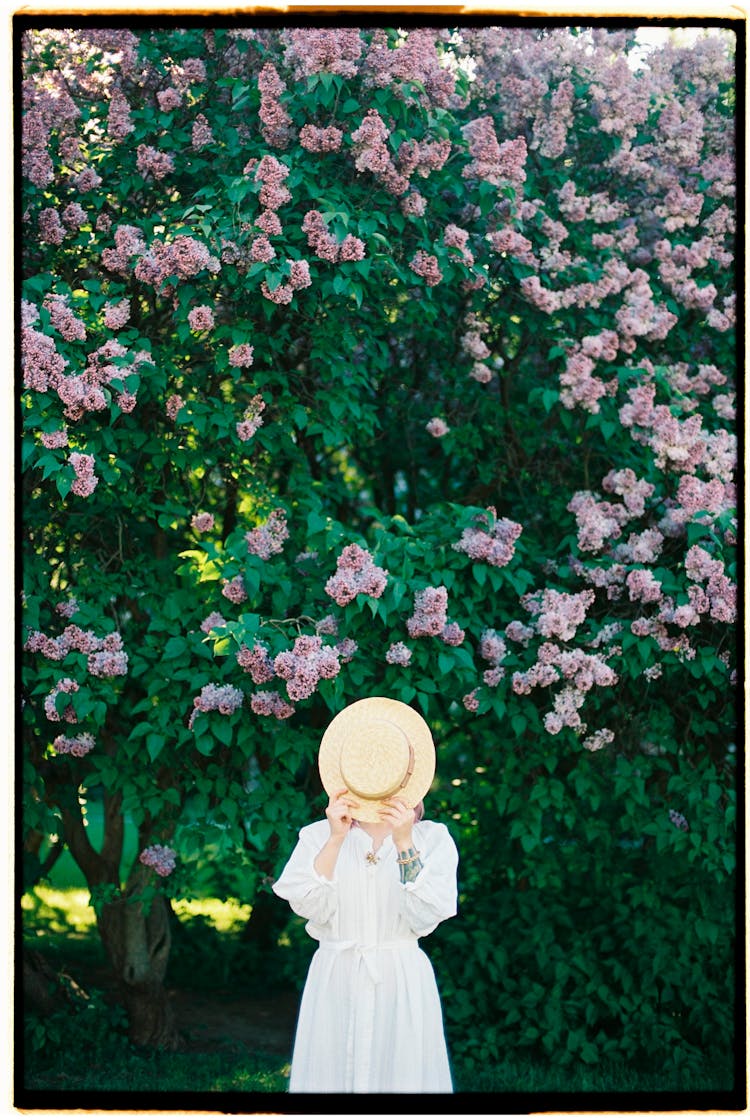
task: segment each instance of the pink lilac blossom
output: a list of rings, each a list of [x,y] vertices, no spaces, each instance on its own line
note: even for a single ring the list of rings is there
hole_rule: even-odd
[[[194,277],[204,270],[214,273],[220,272],[220,263],[201,242],[190,236],[180,234],[170,243],[165,243],[158,239],[154,240],[148,249],[140,258],[135,268],[135,275],[137,279],[158,288],[168,276],[181,280]]]
[[[640,533],[631,533],[626,542],[618,544],[611,551],[612,558],[620,562],[653,564],[659,557],[663,549],[664,535],[657,529],[647,529]]]
[[[443,642],[451,646],[457,646],[462,644],[465,638],[465,633],[455,622],[451,622],[445,625],[439,636]]]
[[[290,268],[290,286],[295,291],[311,286],[312,282],[309,269],[309,264],[307,260],[301,259],[299,260],[287,261]]]
[[[483,561],[495,567],[505,567],[512,560],[515,550],[515,543],[522,533],[522,525],[505,518],[497,518],[494,507],[488,507],[487,513],[476,515],[475,525],[464,529],[460,540],[452,545],[454,550],[463,552],[472,559]]]
[[[35,305],[24,299],[21,300],[21,324],[23,328],[30,327],[39,320],[39,310]]]
[[[583,744],[584,748],[592,752],[600,750],[607,744],[613,742],[614,738],[614,732],[606,728],[602,728],[590,736],[583,740]]]
[[[78,600],[74,597],[67,599],[56,604],[55,609],[58,614],[65,618],[70,619],[79,611],[79,605]]]
[[[553,711],[546,714],[544,718],[544,725],[549,734],[555,735],[559,733],[563,727],[569,727],[577,730],[585,727],[578,712],[585,699],[585,694],[577,689],[570,687],[565,687],[554,697],[553,706]]]
[[[335,126],[320,128],[306,123],[300,131],[299,138],[300,145],[307,151],[316,152],[331,152],[340,150],[343,139],[343,131]]]
[[[320,679],[331,679],[337,676],[340,670],[339,655],[335,649],[323,646],[322,639],[318,636],[302,635],[297,638],[291,651],[284,651],[276,656],[273,663],[276,675],[285,681],[288,695],[293,702],[308,698],[316,689]]]
[[[60,217],[54,206],[47,206],[43,211],[39,211],[38,224],[39,222],[39,236],[41,241],[45,241],[49,245],[61,245],[65,236],[65,226],[60,221]]]
[[[165,406],[165,410],[167,415],[170,420],[175,421],[178,413],[184,406],[185,402],[179,395],[173,394],[168,399]]]
[[[630,601],[658,602],[662,595],[662,583],[655,578],[651,572],[646,569],[637,569],[628,573],[626,580]]]
[[[526,625],[518,620],[514,620],[507,625],[504,632],[507,638],[512,641],[517,642],[526,648],[534,635],[534,629]]]
[[[129,267],[130,258],[146,251],[145,241],[142,232],[136,227],[126,224],[116,227],[114,234],[115,248],[105,248],[102,252],[102,263],[108,270],[127,275]]]
[[[74,737],[69,737],[62,735],[57,736],[53,741],[53,746],[58,754],[69,754],[78,758],[83,757],[96,747],[95,737],[88,733],[83,733]]]
[[[287,147],[293,136],[293,125],[292,118],[281,103],[280,98],[287,89],[286,83],[281,79],[274,65],[268,62],[263,65],[258,76],[258,88],[260,95],[260,104],[258,115],[261,121],[261,134],[268,145],[283,149]]]
[[[89,672],[96,677],[107,678],[126,675],[128,670],[128,655],[124,650],[111,648],[112,643],[107,644],[109,639],[105,639],[104,648],[89,654],[87,661],[87,667]],[[117,634],[119,640],[121,646],[121,640]]]
[[[198,512],[191,517],[191,527],[199,532],[204,532],[213,530],[215,522],[214,515],[207,512]]]
[[[274,678],[275,674],[273,661],[266,646],[256,642],[252,648],[242,645],[236,656],[238,665],[246,672],[250,674],[254,684],[266,683]]]
[[[281,720],[289,718],[295,711],[294,707],[283,699],[277,691],[260,691],[251,695],[250,700],[251,709],[256,715],[271,716]]]
[[[350,544],[343,549],[337,560],[336,573],[329,578],[325,585],[325,592],[340,606],[345,606],[354,600],[358,594],[364,594],[376,599],[381,597],[387,584],[388,572],[375,564],[372,556],[369,551],[355,544]]]
[[[429,434],[435,438],[441,438],[447,434],[450,430],[450,429],[446,422],[440,417],[433,417],[425,426]]]
[[[182,95],[175,89],[170,87],[165,90],[157,92],[156,96],[160,109],[164,112],[169,112],[181,106],[182,102]]]
[[[259,194],[259,201],[264,208],[274,211],[291,199],[291,193],[283,184],[289,173],[289,168],[272,156],[264,155],[254,169],[254,178],[262,184]]]
[[[245,540],[250,554],[257,555],[265,560],[283,551],[283,543],[289,536],[285,513],[284,509],[275,509],[265,522],[245,534]]]
[[[479,688],[475,688],[469,693],[465,695],[462,700],[463,705],[466,710],[471,713],[477,713],[479,706],[479,702],[477,694]]]
[[[397,642],[391,644],[386,652],[385,658],[387,663],[407,667],[412,657],[412,650],[402,642]]]
[[[253,363],[253,354],[254,348],[246,343],[242,343],[231,347],[228,353],[228,360],[230,365],[239,368],[249,368]]]
[[[521,597],[521,603],[535,618],[535,628],[538,633],[546,637],[558,637],[562,640],[569,640],[573,638],[578,628],[586,618],[587,609],[594,603],[595,595],[594,591],[586,590],[573,595],[548,588],[543,590],[527,594]]]
[[[45,715],[50,722],[59,722],[63,720],[69,723],[77,723],[77,716],[71,703],[65,706],[61,716],[57,709],[56,702],[57,698],[61,693],[69,695],[79,690],[78,682],[70,678],[61,678],[45,698],[44,705]]]
[[[265,279],[261,284],[261,294],[268,300],[278,305],[287,305],[291,303],[294,295],[294,290],[290,284],[280,284],[273,290],[270,289]]]
[[[101,185],[102,179],[93,168],[87,167],[73,177],[72,181],[77,191],[85,193],[94,189]]]
[[[198,114],[194,121],[192,126],[191,141],[193,149],[199,151],[210,145],[214,142],[214,135],[206,117],[202,114]]]
[[[249,441],[263,424],[262,414],[266,407],[265,403],[260,395],[256,394],[251,400],[244,411],[242,420],[236,424],[236,428],[237,434],[241,441],[245,442]]]
[[[261,229],[269,236],[273,236],[280,235],[283,231],[282,226],[277,214],[272,210],[268,209],[261,212],[254,220],[254,225]]]
[[[325,635],[337,636],[339,631],[338,622],[332,614],[328,614],[318,621],[315,626],[316,634]],[[301,559],[298,555],[297,560]]]
[[[247,600],[247,594],[244,586],[244,582],[241,575],[237,575],[231,580],[225,580],[222,589],[222,595],[233,603],[238,604]]]
[[[86,498],[92,494],[98,484],[98,477],[94,474],[95,456],[73,452],[70,456],[69,461],[75,472],[75,476],[71,488],[72,493],[80,497]]]
[[[441,281],[443,277],[439,267],[437,258],[433,255],[429,254],[422,250],[418,250],[415,255],[409,263],[409,268],[417,275],[424,279],[428,287],[433,287],[438,285]]]
[[[273,260],[276,256],[275,250],[266,236],[264,235],[254,239],[250,247],[250,259],[255,262],[267,263]]]
[[[159,181],[174,170],[174,160],[172,156],[149,145],[139,144],[137,148],[137,168],[142,176],[150,176]]]
[[[51,294],[46,297],[43,305],[49,313],[51,326],[59,332],[66,341],[85,340],[87,336],[84,322],[76,317],[69,307],[67,297]]]
[[[576,515],[579,550],[593,552],[601,550],[605,544],[620,537],[622,530],[620,525],[629,518],[624,506],[617,506],[605,501],[598,501],[595,495],[587,491],[577,491],[565,508]]]
[[[649,681],[657,679],[661,677],[663,672],[662,666],[659,664],[651,666],[644,669],[642,675]]]
[[[140,853],[139,860],[143,865],[149,867],[162,877],[166,877],[174,871],[176,864],[176,852],[168,846],[157,844],[146,848]]]
[[[218,612],[214,611],[207,615],[201,623],[200,628],[204,633],[209,634],[212,630],[221,628],[226,625],[226,621],[222,615]]]
[[[349,663],[353,658],[359,648],[357,642],[349,638],[345,638],[339,642],[334,647],[340,658],[343,664]]]
[[[188,322],[191,329],[196,331],[211,330],[215,327],[214,315],[212,309],[206,305],[201,305],[190,310],[188,314]]]
[[[230,685],[219,685],[211,683],[204,685],[200,693],[193,701],[193,708],[188,725],[192,730],[198,712],[205,712],[216,711],[224,715],[230,715],[242,705],[244,697],[242,691]]]
[[[492,628],[487,628],[481,633],[479,649],[480,656],[494,666],[499,665],[505,658],[507,651],[507,647],[505,642],[501,636]]]
[[[67,429],[64,425],[62,428],[51,432],[44,432],[40,433],[40,440],[43,446],[48,449],[58,449],[68,446],[68,436]]]
[[[410,637],[419,637],[440,636],[447,625],[447,612],[448,592],[445,586],[441,585],[436,587],[428,587],[415,594],[413,615],[407,620],[407,630]]]
[[[116,141],[122,140],[130,133],[134,131],[135,127],[130,114],[130,105],[123,93],[115,87],[111,93],[107,119],[107,132],[110,138]]]
[[[105,303],[104,312],[104,324],[108,329],[118,330],[126,325],[130,318],[131,311],[130,300],[126,299],[122,299],[116,303],[109,301]]]
[[[668,814],[670,822],[674,825],[674,827],[681,831],[685,831],[689,830],[689,825],[685,816],[681,813],[673,809],[670,809]]]
[[[358,69],[357,64],[364,46],[358,29],[334,28],[287,29],[280,34],[285,49],[284,60],[286,65],[294,68],[294,76],[296,80],[304,79],[321,72],[336,74],[349,78],[354,77]]]
[[[78,203],[70,203],[64,209],[61,216],[64,224],[71,229],[77,229],[88,222],[88,218],[86,212]]]

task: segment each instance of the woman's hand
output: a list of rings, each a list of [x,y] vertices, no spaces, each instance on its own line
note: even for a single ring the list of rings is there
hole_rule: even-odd
[[[381,820],[391,826],[393,842],[399,850],[405,850],[413,846],[412,835],[412,829],[415,817],[415,810],[409,807],[400,799],[394,797],[387,799],[379,813]]]
[[[331,797],[325,812],[330,827],[331,837],[337,840],[343,840],[352,826],[353,820],[349,811],[353,808],[357,808],[359,803],[349,798],[347,789],[342,789]]]

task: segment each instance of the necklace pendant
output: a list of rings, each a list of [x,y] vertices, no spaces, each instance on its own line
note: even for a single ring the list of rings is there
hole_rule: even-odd
[[[369,851],[366,855],[366,860],[368,864],[373,865],[377,864],[379,862],[379,858],[373,851]]]

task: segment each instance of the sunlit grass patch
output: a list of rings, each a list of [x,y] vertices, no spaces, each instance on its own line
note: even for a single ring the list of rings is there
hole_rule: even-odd
[[[208,919],[220,933],[234,933],[241,929],[249,920],[252,908],[249,904],[240,903],[237,899],[222,900],[215,898],[203,898],[201,899],[182,899],[173,901],[173,908],[178,917],[187,918],[202,917]]]
[[[90,904],[90,894],[88,890],[79,888],[57,889],[38,883],[32,890],[24,894],[21,901],[25,925],[41,927],[37,932],[50,932],[77,935],[86,935],[95,927],[96,919],[94,911]]]

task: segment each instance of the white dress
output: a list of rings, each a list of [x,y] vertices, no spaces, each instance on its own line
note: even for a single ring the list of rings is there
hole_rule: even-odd
[[[367,862],[372,840],[362,828],[352,827],[341,846],[332,881],[316,873],[312,864],[331,833],[324,819],[301,829],[296,847],[273,890],[307,921],[306,931],[320,943],[311,961],[300,1007],[291,1068],[290,1092],[367,1093],[451,1093],[452,1085],[439,996],[431,963],[416,940],[432,932],[439,922],[456,914],[458,852],[445,825],[423,820],[413,827],[414,846],[420,851],[423,866],[413,883],[401,884],[392,837],[383,839],[376,865]]]

